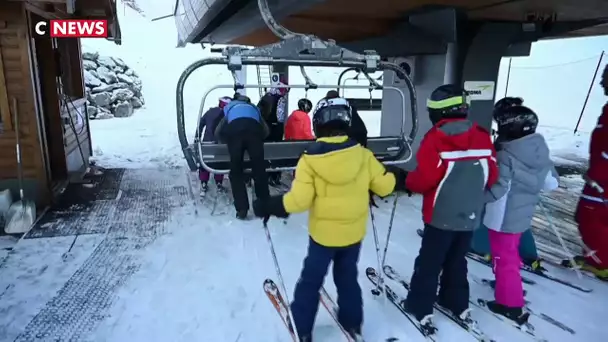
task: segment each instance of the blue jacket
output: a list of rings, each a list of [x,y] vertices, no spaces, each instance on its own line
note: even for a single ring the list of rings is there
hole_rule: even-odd
[[[224,126],[237,119],[242,118],[249,118],[254,120],[261,125],[263,133],[263,140],[269,135],[269,129],[266,123],[262,118],[258,107],[243,101],[233,100],[223,108],[224,115],[223,117],[215,129],[214,135],[216,139],[223,143],[224,141],[223,134]]]
[[[252,104],[241,101],[236,100],[231,102],[224,107],[224,112],[226,119],[227,123],[231,123],[233,121],[237,119],[244,118],[248,118],[253,119],[260,122],[261,118],[261,114],[258,108]]]

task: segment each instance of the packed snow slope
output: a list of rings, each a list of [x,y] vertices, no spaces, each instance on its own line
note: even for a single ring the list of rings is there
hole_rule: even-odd
[[[262,289],[263,280],[269,277],[278,282],[269,246],[260,220],[236,221],[231,210],[225,215],[212,216],[208,207],[189,196],[188,183],[185,170],[131,169],[125,171],[120,188],[123,193],[113,200],[99,201],[83,215],[59,219],[71,221],[62,229],[83,234],[51,237],[31,237],[21,240],[0,264],[0,341],[34,341],[225,342],[259,342],[290,341],[289,335]],[[536,285],[525,285],[529,306],[536,313],[530,319],[538,334],[552,342],[572,341],[605,342],[604,318],[608,313],[608,286],[587,276],[580,280],[570,271],[549,267],[551,274],[591,289],[593,293],[584,293],[537,276],[523,274],[536,281]],[[367,342],[383,342],[391,336],[400,341],[426,341],[400,312],[389,302],[373,296],[364,272],[367,266],[377,267],[377,260],[372,227],[377,227],[380,246],[384,245],[388,231],[393,199],[378,200],[379,208],[374,210],[374,222],[369,222],[359,262],[359,281],[363,292],[365,320],[363,330]],[[386,262],[406,277],[410,278],[420,243],[415,229],[422,228],[420,217],[420,197],[403,197],[398,201]],[[290,216],[285,225],[282,220],[270,219],[269,229],[290,299],[298,278],[308,241],[306,213]],[[487,335],[499,342],[532,341],[528,336],[475,307],[472,314]],[[346,341],[324,308],[320,307],[313,335],[316,342]],[[472,336],[437,313],[438,342],[476,341]],[[492,274],[490,267],[469,261],[470,280],[474,277],[491,278]],[[471,281],[471,298],[493,299],[492,289]],[[324,285],[335,300],[336,295],[330,271]],[[575,330],[573,335],[548,322],[550,318]],[[393,282],[388,282],[396,292],[404,296],[406,292]],[[45,234],[45,227],[38,227],[35,233]]]

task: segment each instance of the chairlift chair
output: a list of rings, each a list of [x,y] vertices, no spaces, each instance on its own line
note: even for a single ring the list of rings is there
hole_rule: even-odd
[[[212,142],[204,142],[196,139],[192,145],[188,141],[185,127],[184,108],[184,85],[192,73],[200,67],[211,65],[226,65],[234,80],[233,84],[215,85],[204,93],[198,115],[198,120],[203,114],[204,106],[210,93],[217,89],[230,89],[236,91],[242,89],[278,88],[297,89],[353,89],[388,90],[397,92],[401,98],[402,127],[399,136],[372,137],[368,139],[368,148],[385,165],[401,164],[410,160],[413,154],[411,145],[417,133],[418,123],[415,89],[405,70],[395,63],[381,61],[380,57],[374,50],[367,50],[360,54],[338,46],[333,40],[325,41],[311,35],[306,35],[292,32],[279,25],[270,13],[266,0],[258,0],[258,5],[263,19],[271,31],[280,38],[280,42],[252,49],[236,46],[230,46],[214,51],[222,53],[222,57],[215,57],[202,59],[193,63],[184,70],[178,82],[176,92],[177,126],[179,140],[186,160],[191,171],[197,171],[200,167],[214,174],[229,174],[229,153],[226,145]],[[267,84],[242,84],[235,73],[246,65],[299,66],[306,84],[275,85]],[[266,142],[264,146],[265,158],[269,164],[267,171],[294,171],[298,160],[312,141],[283,141],[281,142]],[[370,85],[329,85],[315,84],[308,76],[304,68],[308,67],[343,67],[359,71],[368,79]],[[404,80],[409,92],[412,127],[408,136],[405,135],[406,111],[406,96],[400,88],[379,85],[369,74],[378,71],[392,70],[399,78]],[[245,155],[245,167],[250,168],[249,157]]]

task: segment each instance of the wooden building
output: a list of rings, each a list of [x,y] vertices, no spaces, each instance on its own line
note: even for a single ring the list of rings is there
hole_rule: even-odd
[[[72,180],[82,176],[88,167],[89,158],[92,153],[84,87],[80,40],[73,38],[60,39],[37,36],[34,31],[34,25],[41,20],[74,18],[107,19],[110,39],[120,44],[120,31],[116,15],[116,1],[111,0],[0,0],[0,190],[10,188],[14,199],[18,199],[18,194],[15,123],[19,126],[26,197],[36,201],[38,208],[44,208]],[[19,122],[14,122],[16,114]]]

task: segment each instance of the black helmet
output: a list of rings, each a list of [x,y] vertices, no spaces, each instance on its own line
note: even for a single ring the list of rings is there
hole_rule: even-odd
[[[537,115],[530,108],[523,106],[511,106],[497,111],[497,117],[498,135],[500,141],[507,141],[516,139],[535,133],[539,120]]]
[[[493,119],[497,121],[497,115],[501,110],[514,106],[522,106],[523,102],[523,99],[519,97],[505,97],[495,103],[493,114]]]
[[[347,133],[351,125],[352,117],[352,113],[351,108],[347,100],[343,98],[335,98],[331,99],[322,99],[317,105],[314,111],[312,122],[314,132],[317,137],[329,136],[343,133]]]
[[[431,93],[430,97],[427,101],[427,111],[428,109],[430,119],[433,125],[444,119],[451,118],[466,118],[468,114],[469,104],[467,94],[465,90],[459,86],[451,84],[447,84],[438,87]]]
[[[233,100],[238,101],[246,102],[247,103],[251,103],[251,99],[248,96],[240,94],[241,93],[236,92],[234,95]]]
[[[298,106],[299,110],[303,111],[307,113],[311,111],[312,109],[312,102],[309,100],[305,98],[298,100]]]

